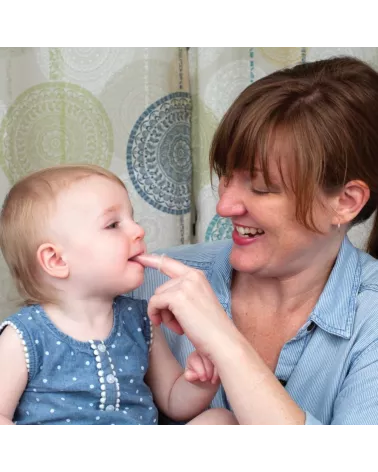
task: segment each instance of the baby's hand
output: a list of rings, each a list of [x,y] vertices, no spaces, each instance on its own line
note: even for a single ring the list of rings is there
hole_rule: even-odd
[[[197,351],[192,352],[187,359],[186,367],[184,375],[186,380],[189,382],[194,382],[198,381],[203,382],[209,382],[214,385],[219,383],[219,377],[216,368],[212,362],[206,356],[201,354]]]

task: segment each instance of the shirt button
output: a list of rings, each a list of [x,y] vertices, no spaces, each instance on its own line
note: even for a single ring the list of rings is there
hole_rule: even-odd
[[[307,328],[307,332],[308,330],[309,332],[313,330],[315,328],[316,324],[312,321],[311,321]]]
[[[106,351],[106,346],[103,344],[99,344],[97,347],[98,350],[103,353]]]
[[[108,411],[114,411],[115,409],[116,408],[112,405],[107,405],[109,406],[106,406],[105,410]]]
[[[111,384],[115,382],[115,378],[113,374],[108,374],[106,377],[107,382],[110,384]]]

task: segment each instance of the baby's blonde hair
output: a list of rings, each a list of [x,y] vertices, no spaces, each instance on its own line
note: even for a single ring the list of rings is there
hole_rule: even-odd
[[[43,169],[26,176],[17,182],[11,189],[5,198],[0,217],[0,248],[24,303],[29,305],[56,301],[56,291],[42,283],[40,270],[37,258],[37,251],[39,246],[46,241],[49,218],[58,194],[75,182],[93,176],[101,176],[115,182],[125,188],[124,183],[113,173],[99,166],[83,164],[75,165],[61,165]]]

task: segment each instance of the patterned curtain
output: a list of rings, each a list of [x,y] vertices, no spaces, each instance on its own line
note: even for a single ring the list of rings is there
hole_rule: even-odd
[[[146,230],[146,240],[149,250],[183,244],[231,237],[231,222],[216,216],[217,182],[210,183],[208,160],[209,147],[214,132],[222,116],[235,98],[248,84],[275,70],[301,62],[343,54],[355,55],[378,67],[378,48],[304,48],[0,48],[0,203],[14,182],[31,171],[58,163],[81,162],[95,163],[110,169],[126,183],[134,207],[136,218]],[[19,300],[4,261],[0,256],[0,320],[11,313]],[[351,238],[358,246],[364,246],[369,224],[351,230]]]
[[[135,217],[146,230],[146,240],[149,250],[186,243],[191,241],[191,178],[192,168],[190,148],[191,102],[189,91],[187,48],[0,48],[0,202],[2,202],[11,185],[21,177],[34,170],[59,163],[82,162],[98,164],[113,171],[126,183],[135,211]],[[4,261],[0,257],[0,320],[15,309],[18,298]]]
[[[222,116],[240,92],[252,82],[278,69],[299,63],[343,55],[351,55],[366,61],[378,70],[378,48],[283,48],[189,48],[189,59],[190,81],[193,105],[192,136],[193,175],[195,231],[194,242],[199,242],[230,238],[232,230],[231,224],[229,220],[216,215],[215,207],[218,200],[217,191],[217,181],[210,183],[210,178],[208,162],[209,148],[213,134]],[[349,233],[351,240],[359,247],[364,247],[371,225],[371,221],[353,228]]]

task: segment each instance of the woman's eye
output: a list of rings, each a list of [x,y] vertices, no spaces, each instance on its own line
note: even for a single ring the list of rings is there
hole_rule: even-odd
[[[268,190],[264,190],[252,189],[252,192],[258,195],[265,195],[270,193],[270,191]]]

